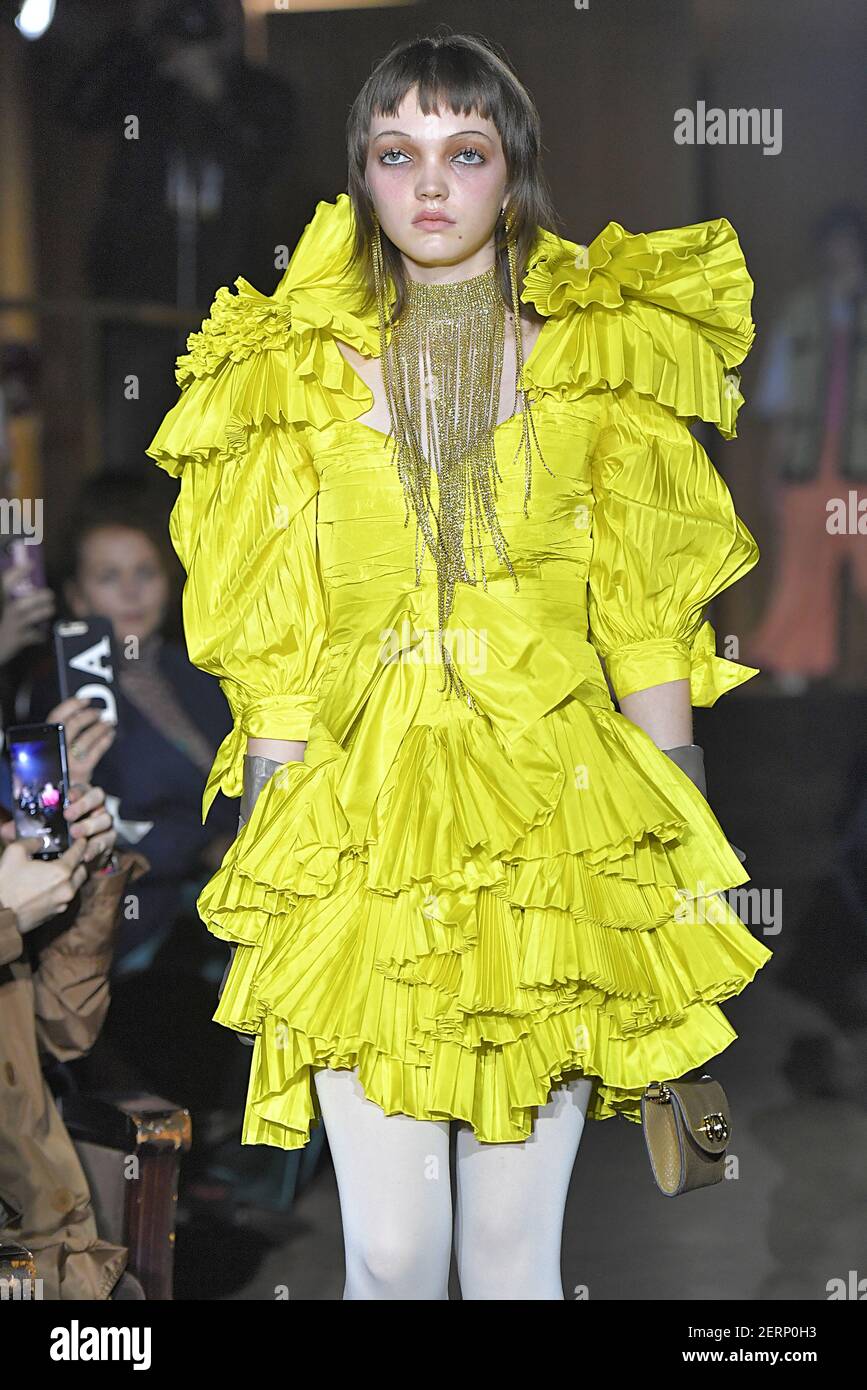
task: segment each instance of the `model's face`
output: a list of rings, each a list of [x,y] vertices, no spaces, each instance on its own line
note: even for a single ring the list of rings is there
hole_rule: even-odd
[[[444,109],[438,114],[423,115],[414,89],[407,94],[396,116],[376,116],[371,125],[366,172],[367,182],[382,229],[403,254],[408,274],[417,279],[458,279],[482,272],[494,263],[494,230],[501,207],[507,200],[507,168],[499,134],[491,121],[476,114],[467,116]]]
[[[161,626],[169,596],[169,584],[159,555],[148,537],[136,529],[107,525],[90,532],[82,547],[78,573],[67,594],[74,616],[98,615],[112,620],[116,640],[122,644],[126,636],[135,635],[142,641]]]

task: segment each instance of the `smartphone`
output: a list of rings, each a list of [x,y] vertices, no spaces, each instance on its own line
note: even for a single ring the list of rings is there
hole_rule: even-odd
[[[10,760],[13,798],[13,817],[18,837],[39,836],[43,847],[32,856],[38,859],[52,859],[63,853],[70,845],[69,827],[63,812],[68,803],[69,779],[65,734],[63,724],[46,724],[11,725],[6,731],[6,744]]]
[[[53,625],[56,669],[59,689],[62,700],[75,696],[100,709],[100,719],[113,725],[119,731],[117,691],[117,665],[113,626],[109,619],[90,615],[87,619],[56,621]]]
[[[4,570],[16,566],[26,566],[28,572],[17,581],[10,591],[11,597],[21,597],[37,589],[46,588],[46,576],[42,543],[29,544],[20,538],[13,538],[4,545],[0,554],[0,569]]]

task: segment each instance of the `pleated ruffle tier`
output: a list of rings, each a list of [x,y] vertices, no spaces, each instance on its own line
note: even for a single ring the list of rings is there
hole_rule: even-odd
[[[359,759],[313,732],[306,762],[288,764],[262,790],[250,820],[197,902],[210,932],[240,946],[213,1019],[229,1028],[256,1035],[241,1142],[302,1148],[320,1114],[312,1074],[321,1067],[356,1068],[366,1096],[389,1114],[468,1122],[482,1142],[518,1142],[532,1133],[534,1114],[556,1083],[579,1071],[596,1079],[587,1118],[640,1120],[640,1096],[648,1081],[680,1076],[723,1050],[737,1035],[717,1005],[746,986],[772,953],[754,938],[721,893],[748,880],[703,797],[641,730],[613,712],[571,701],[549,714],[514,748],[504,747],[487,722],[456,704],[453,718],[410,728],[381,787],[363,836],[354,830],[341,798],[351,803]]]

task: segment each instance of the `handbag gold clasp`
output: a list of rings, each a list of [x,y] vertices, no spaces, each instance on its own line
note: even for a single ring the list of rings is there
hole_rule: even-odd
[[[713,1112],[703,1118],[699,1127],[703,1130],[708,1138],[715,1142],[726,1141],[729,1136],[729,1127],[721,1112]]]

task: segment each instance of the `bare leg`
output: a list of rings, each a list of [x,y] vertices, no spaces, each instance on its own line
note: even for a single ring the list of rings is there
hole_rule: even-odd
[[[356,1070],[323,1069],[313,1075],[337,1179],[344,1239],[346,1268],[345,1300],[447,1300],[452,1228],[448,1122],[424,1121],[400,1114],[387,1115],[364,1095]]]
[[[583,1130],[594,1078],[578,1077],[552,1091],[548,1104],[539,1107],[532,1135],[523,1142],[499,1144],[479,1143],[469,1126],[460,1124],[456,1138],[457,1206],[455,1218],[455,1248],[463,1300],[519,1300],[564,1299],[560,1265],[563,1219],[570,1178]]]

